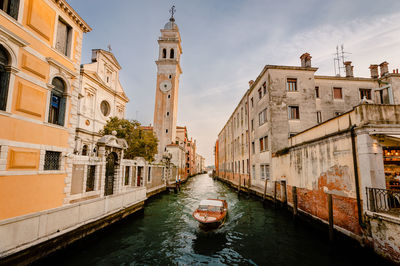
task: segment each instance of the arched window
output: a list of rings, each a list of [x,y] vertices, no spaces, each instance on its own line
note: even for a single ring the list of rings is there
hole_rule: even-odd
[[[63,80],[57,77],[55,77],[52,81],[53,88],[51,94],[49,112],[49,123],[51,123],[59,125],[64,126],[65,115],[66,103],[66,97],[64,96],[65,90],[65,84]]]
[[[174,57],[174,49],[171,49],[170,52],[170,58],[173,59]]]
[[[85,156],[89,155],[87,154],[88,150],[88,146],[87,145],[83,145],[82,151],[82,155]]]
[[[167,56],[167,50],[164,48],[162,52],[162,58],[166,58]]]
[[[7,51],[0,45],[0,110],[6,111],[8,92],[9,85],[10,73],[6,67],[9,66],[9,59]]]

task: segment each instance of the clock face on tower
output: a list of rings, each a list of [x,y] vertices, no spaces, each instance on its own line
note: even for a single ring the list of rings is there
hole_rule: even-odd
[[[168,92],[171,89],[172,85],[170,81],[168,80],[164,80],[166,81],[162,81],[160,84],[160,90],[164,92]]]

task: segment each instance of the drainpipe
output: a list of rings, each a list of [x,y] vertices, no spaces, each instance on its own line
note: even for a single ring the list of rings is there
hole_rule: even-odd
[[[359,226],[360,224],[361,228],[365,228],[362,217],[362,213],[361,208],[362,208],[361,203],[360,192],[360,188],[358,170],[358,166],[356,154],[356,150],[355,137],[356,137],[355,132],[355,127],[356,126],[352,125],[350,131],[351,129],[351,137],[352,151],[353,163],[355,179],[356,193],[357,206],[358,216]]]

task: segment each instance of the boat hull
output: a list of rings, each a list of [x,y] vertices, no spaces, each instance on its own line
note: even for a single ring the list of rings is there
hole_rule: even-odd
[[[194,219],[198,221],[199,222],[199,226],[203,229],[215,229],[221,226],[225,223],[227,214],[227,202],[224,200],[216,199],[221,202],[222,202],[222,206],[221,211],[200,210],[198,209],[194,211],[193,215]]]

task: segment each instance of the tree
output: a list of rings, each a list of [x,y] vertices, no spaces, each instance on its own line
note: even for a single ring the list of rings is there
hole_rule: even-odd
[[[158,141],[156,137],[152,131],[147,130],[143,130],[140,126],[141,125],[138,121],[134,120],[120,119],[116,117],[111,117],[107,122],[100,134],[105,135],[111,135],[114,130],[117,132],[117,138],[124,138],[127,142],[128,148],[125,152],[124,158],[128,159],[132,159],[135,157],[142,157],[151,162],[154,160],[154,156],[157,152]]]

